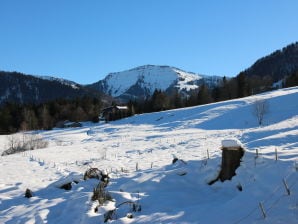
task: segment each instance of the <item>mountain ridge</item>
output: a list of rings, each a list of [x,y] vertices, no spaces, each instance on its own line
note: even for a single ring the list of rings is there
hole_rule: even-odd
[[[273,82],[276,82],[297,71],[298,71],[298,42],[290,44],[281,49],[277,50],[270,54],[259,59],[250,67],[243,71],[244,74],[248,76],[256,76],[263,77],[270,76],[273,80]]]
[[[120,72],[109,73],[104,79],[89,85],[89,87],[103,92],[121,100],[140,99],[145,99],[151,96],[156,88],[169,93],[173,88],[185,94],[191,90],[199,88],[202,83],[206,83],[210,86],[215,86],[223,78],[218,76],[210,76],[198,74],[191,72],[187,72],[181,69],[172,66],[158,65],[144,65]]]
[[[71,81],[66,82],[65,79],[62,83],[61,79],[50,77],[52,78],[38,77],[31,75],[27,75],[17,72],[10,72],[0,71],[0,104],[8,102],[20,103],[21,104],[32,103],[36,104],[41,103],[60,98],[64,98],[69,99],[83,96],[87,95],[96,97],[97,93],[93,91]]]

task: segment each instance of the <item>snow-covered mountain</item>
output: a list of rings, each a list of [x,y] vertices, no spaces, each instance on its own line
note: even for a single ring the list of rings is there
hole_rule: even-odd
[[[177,89],[181,92],[186,93],[191,90],[196,89],[203,83],[207,84],[210,87],[216,86],[222,79],[222,77],[201,75],[189,72],[187,72],[177,68],[168,66],[146,65],[129,70],[121,72],[111,73],[101,80],[89,86],[93,88],[117,98],[124,100],[135,99],[143,99],[153,94],[154,90],[157,89],[164,91],[169,91],[169,92],[173,89]]]

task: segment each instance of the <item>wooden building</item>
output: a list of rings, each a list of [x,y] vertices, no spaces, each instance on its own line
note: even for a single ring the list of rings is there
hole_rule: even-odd
[[[101,112],[100,116],[100,120],[103,120],[107,122],[110,121],[117,120],[126,117],[130,116],[129,115],[129,111],[127,106],[119,106],[115,105],[103,109]]]

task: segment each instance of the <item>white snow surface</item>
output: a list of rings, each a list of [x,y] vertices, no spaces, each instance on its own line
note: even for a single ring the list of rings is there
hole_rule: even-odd
[[[200,106],[140,115],[109,123],[92,124],[84,123],[83,127],[33,132],[42,135],[49,143],[49,147],[12,155],[0,157],[0,223],[84,223],[88,224],[103,223],[105,213],[124,201],[132,201],[141,206],[141,211],[133,212],[127,203],[116,209],[116,215],[110,223],[264,223],[284,223],[291,224],[298,223],[298,87],[292,87],[245,98]],[[220,169],[221,159],[221,140],[237,139],[246,148],[241,164],[232,180],[208,185],[208,182],[216,178]],[[91,200],[93,188],[99,183],[96,179],[83,180],[83,174],[91,166],[109,173],[111,179],[106,189],[115,200],[107,202],[96,211],[94,209],[99,203]],[[269,105],[269,111],[264,118],[264,126],[259,126],[256,118],[252,113],[254,102],[260,99],[266,100]],[[57,188],[62,184],[74,180],[71,190],[67,191]],[[7,148],[7,136],[0,136],[1,152]],[[23,196],[27,187],[33,191],[33,197],[29,199]],[[264,209],[267,218],[264,218],[260,209],[260,202]],[[126,213],[132,213],[132,219],[126,217]],[[180,159],[172,165],[173,157]],[[289,190],[289,196],[283,181],[284,180]]]
[[[222,143],[222,147],[226,148],[233,147],[242,147],[241,141],[240,143],[238,139],[225,139],[221,141]]]
[[[184,89],[188,90],[198,88],[198,85],[189,84],[188,82],[196,81],[197,80],[202,79],[202,76],[197,74],[186,72],[176,68],[168,66],[163,66],[145,65],[129,70],[121,72],[114,73],[110,73],[105,79],[107,84],[110,88],[106,91],[114,97],[120,96],[128,90],[132,86],[141,80],[143,86],[149,88],[151,95],[155,89],[165,90],[169,87],[174,84],[180,89]],[[179,80],[177,84],[175,84],[175,80]]]

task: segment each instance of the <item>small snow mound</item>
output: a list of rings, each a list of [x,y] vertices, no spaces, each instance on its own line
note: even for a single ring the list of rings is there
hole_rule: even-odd
[[[241,142],[237,139],[225,139],[223,140],[222,141],[222,147],[225,148],[237,148],[242,147],[242,146]]]

